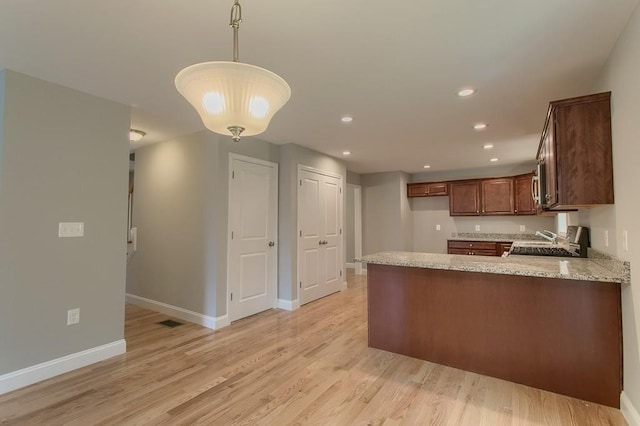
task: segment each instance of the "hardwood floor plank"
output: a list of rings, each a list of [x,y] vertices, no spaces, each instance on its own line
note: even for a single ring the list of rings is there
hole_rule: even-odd
[[[293,312],[272,310],[238,321],[223,329],[214,331],[189,323],[170,329],[157,324],[168,316],[131,305],[126,306],[125,337],[127,341],[127,354],[0,396],[0,424],[5,425],[219,425],[468,425],[481,426],[512,425],[625,425],[624,419],[618,410],[496,379],[371,348],[367,344],[366,278],[348,273],[348,289],[309,304]]]

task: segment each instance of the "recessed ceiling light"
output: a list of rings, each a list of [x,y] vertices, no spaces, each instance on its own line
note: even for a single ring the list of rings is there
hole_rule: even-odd
[[[351,152],[347,150],[348,151],[343,151],[343,153],[341,153],[345,156],[351,155]]]
[[[468,87],[467,88],[463,88],[458,91],[458,96],[463,97],[471,96],[472,95],[476,92],[475,89]]]
[[[492,144],[486,144],[482,146],[484,147],[482,148],[487,149],[491,149],[495,146]]]
[[[130,129],[130,142],[137,142],[141,140],[146,134],[144,131],[134,129]]]
[[[492,162],[496,162],[500,160],[497,158],[491,158],[490,161]]]
[[[432,166],[428,165],[424,165],[423,167],[424,169],[428,169]]]
[[[343,116],[341,119],[342,122],[345,123],[349,123],[353,121],[353,117],[349,116]]]
[[[483,130],[487,128],[489,126],[485,123],[481,122],[474,124],[474,129],[477,130]]]

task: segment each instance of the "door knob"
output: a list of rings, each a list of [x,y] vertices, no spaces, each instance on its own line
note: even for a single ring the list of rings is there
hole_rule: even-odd
[[[272,247],[276,244],[272,241],[270,241],[268,244],[269,247]]]

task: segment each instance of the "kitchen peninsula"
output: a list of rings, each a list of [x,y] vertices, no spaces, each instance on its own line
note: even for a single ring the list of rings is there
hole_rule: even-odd
[[[491,257],[401,252],[386,252],[365,256],[362,260],[367,263],[368,287],[369,346],[519,383],[618,408],[622,382],[622,350],[620,284],[629,281],[629,264],[594,254],[589,259],[555,258],[528,256]]]

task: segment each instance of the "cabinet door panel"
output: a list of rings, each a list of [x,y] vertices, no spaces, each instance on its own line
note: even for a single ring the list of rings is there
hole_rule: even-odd
[[[450,216],[474,216],[480,214],[480,193],[478,181],[470,181],[466,182],[455,182],[450,184]]]
[[[515,213],[518,215],[532,215],[536,214],[536,208],[532,194],[532,182],[533,174],[529,174],[527,175],[519,176],[515,178]]]
[[[486,179],[481,182],[482,190],[482,215],[508,215],[514,213],[514,207],[513,192],[514,182],[513,178],[500,178],[496,179]]]

